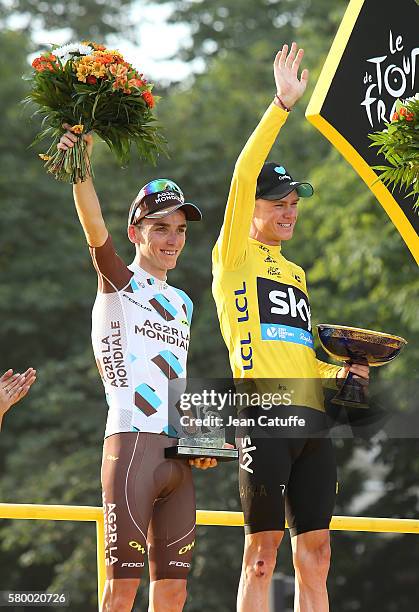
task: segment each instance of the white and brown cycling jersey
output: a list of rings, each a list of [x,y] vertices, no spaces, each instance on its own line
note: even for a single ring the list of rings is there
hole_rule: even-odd
[[[89,247],[98,276],[98,291],[92,314],[92,343],[97,365],[104,385],[109,409],[105,437],[122,432],[134,432],[163,433],[176,436],[178,432],[174,418],[176,411],[172,409],[186,382],[186,365],[193,305],[186,293],[150,275],[134,262],[127,267],[115,250],[109,235],[104,245],[100,247]],[[177,391],[172,395],[173,387]]]

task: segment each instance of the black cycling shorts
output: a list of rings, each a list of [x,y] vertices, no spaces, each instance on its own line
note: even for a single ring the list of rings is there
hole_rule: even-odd
[[[271,430],[270,435],[256,427],[244,431],[242,427],[236,442],[239,450],[239,489],[245,524],[245,532],[249,534],[265,531],[283,531],[287,520],[291,536],[322,529],[328,529],[333,513],[335,503],[337,480],[335,455],[331,440],[323,436],[303,437],[282,437]],[[243,411],[240,416],[249,415],[256,416],[260,409],[255,407]]]
[[[102,475],[103,502],[105,526],[105,550],[106,572],[108,579],[130,578],[141,578],[147,553],[151,581],[163,579],[185,579],[190,569],[195,539],[195,496],[191,468],[186,460],[165,459],[164,448],[176,444],[178,440],[154,433],[135,433],[128,432],[114,434],[105,439],[103,450]]]

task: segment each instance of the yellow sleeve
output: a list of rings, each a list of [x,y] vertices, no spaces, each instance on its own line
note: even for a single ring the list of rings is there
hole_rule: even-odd
[[[272,103],[265,113],[257,127],[249,138],[236,163],[230,188],[223,225],[215,249],[215,258],[226,268],[233,269],[243,263],[246,252],[246,245],[249,234],[255,203],[255,196],[257,179],[263,165],[274,143],[279,131],[286,121],[288,113]]]
[[[317,364],[320,376],[320,378],[325,379],[329,379],[328,383],[324,385],[331,388],[337,388],[336,374],[341,368],[341,366],[338,366],[324,362],[318,359],[316,359]]]

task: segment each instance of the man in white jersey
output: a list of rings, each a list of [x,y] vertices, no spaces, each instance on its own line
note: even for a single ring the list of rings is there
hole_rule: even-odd
[[[101,611],[122,612],[131,610],[139,584],[147,551],[150,573],[150,612],[177,612],[182,610],[186,599],[186,580],[190,567],[195,534],[195,498],[190,466],[186,461],[166,459],[164,449],[177,443],[176,419],[169,419],[168,384],[186,379],[186,364],[193,304],[187,294],[165,282],[167,271],[174,268],[184,245],[187,221],[199,221],[202,215],[195,205],[185,202],[180,188],[168,179],[156,179],[141,189],[131,206],[128,219],[128,237],[135,246],[137,256],[128,267],[116,253],[104,222],[92,179],[88,178],[85,182],[74,185],[75,204],[98,276],[98,291],[92,315],[92,342],[97,365],[104,385],[109,408],[103,450],[102,477],[107,577]],[[73,146],[77,138],[69,131],[62,137],[58,148],[65,150]],[[193,464],[204,469],[216,465],[215,459],[197,459]],[[93,138],[87,134],[88,154],[92,152]]]

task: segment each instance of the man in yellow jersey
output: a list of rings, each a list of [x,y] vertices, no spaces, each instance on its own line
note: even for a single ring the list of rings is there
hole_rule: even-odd
[[[213,251],[213,291],[222,333],[229,352],[234,379],[251,379],[257,389],[272,388],[272,380],[276,381],[276,389],[283,389],[282,380],[314,381],[308,387],[299,385],[291,406],[275,406],[269,416],[288,415],[292,426],[301,421],[315,427],[314,431],[325,430],[325,416],[320,378],[344,378],[350,370],[316,360],[311,329],[311,317],[304,271],[281,254],[281,243],[292,238],[297,216],[297,205],[300,197],[309,197],[314,193],[311,184],[294,181],[282,163],[264,163],[279,131],[287,120],[289,112],[304,93],[309,77],[306,69],[297,77],[304,51],[293,43],[289,52],[286,44],[277,54],[274,64],[276,96],[238,158],[233,176],[222,229]],[[325,612],[329,609],[326,582],[330,559],[329,526],[334,506],[336,486],[336,465],[331,440],[325,435],[313,435],[291,432],[285,436],[261,426],[262,406],[247,405],[239,414],[254,417],[255,426],[244,427],[238,437],[240,494],[245,520],[245,548],[237,603],[239,612],[267,612],[269,586],[287,519],[292,539],[293,560],[296,573],[295,610],[301,612]],[[349,368],[360,378],[368,379],[368,366],[353,366]]]

